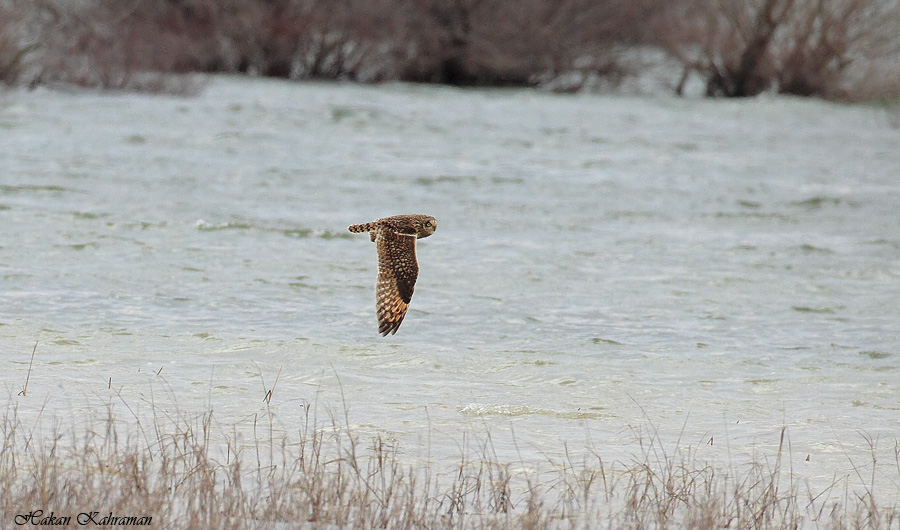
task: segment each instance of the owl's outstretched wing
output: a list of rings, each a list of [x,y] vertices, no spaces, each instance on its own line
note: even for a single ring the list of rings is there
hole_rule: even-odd
[[[378,257],[378,274],[376,288],[376,309],[379,326],[378,331],[384,336],[390,333],[396,333],[407,311],[413,292],[418,273],[418,266],[416,256],[416,236],[395,232],[383,226],[377,230],[376,242]]]

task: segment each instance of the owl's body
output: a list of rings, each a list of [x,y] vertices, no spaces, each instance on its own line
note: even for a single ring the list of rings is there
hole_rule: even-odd
[[[390,333],[396,333],[407,311],[413,292],[418,273],[418,265],[416,255],[416,239],[431,236],[437,227],[435,217],[417,214],[415,215],[400,215],[378,219],[373,222],[349,226],[348,231],[356,233],[369,233],[371,241],[375,242],[378,256],[378,274],[376,286],[376,310],[379,326],[378,331],[384,336]]]

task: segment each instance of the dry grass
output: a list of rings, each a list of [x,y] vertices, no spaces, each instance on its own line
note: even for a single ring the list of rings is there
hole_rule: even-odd
[[[398,445],[377,435],[364,441],[349,428],[349,418],[326,414],[324,422],[316,419],[316,407],[307,403],[297,413],[306,420],[297,433],[273,437],[272,421],[253,423],[253,439],[245,441],[237,432],[220,443],[213,441],[215,426],[212,410],[193,417],[154,406],[152,425],[143,424],[130,412],[125,421],[113,412],[119,403],[109,402],[104,413],[82,426],[43,432],[24,424],[11,398],[0,428],[0,520],[8,528],[17,516],[41,509],[47,515],[78,517],[79,513],[97,511],[100,515],[151,517],[155,528],[576,528],[795,528],[802,527],[891,529],[900,525],[900,507],[896,498],[880,498],[862,467],[857,470],[861,488],[845,488],[843,496],[829,495],[841,486],[816,494],[801,489],[784,465],[790,444],[783,429],[778,450],[741,472],[723,470],[700,461],[691,447],[665,447],[652,428],[635,432],[641,451],[630,464],[608,464],[597,451],[580,461],[552,461],[543,469],[498,460],[489,434],[462,443],[466,450],[454,469],[440,469],[424,464],[403,464]]]

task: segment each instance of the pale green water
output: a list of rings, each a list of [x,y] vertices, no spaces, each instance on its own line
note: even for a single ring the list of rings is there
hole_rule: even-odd
[[[877,438],[885,457],[879,478],[897,491],[900,478],[889,457],[900,430],[900,137],[879,109],[779,98],[719,101],[552,95],[526,91],[472,91],[399,85],[368,87],[218,78],[198,97],[7,92],[0,101],[0,335],[7,398],[26,416],[39,412],[80,421],[112,398],[122,419],[149,413],[151,403],[195,414],[212,407],[223,433],[267,411],[262,397],[281,371],[272,404],[278,428],[291,435],[305,403],[336,412],[346,405],[356,429],[397,438],[407,457],[455,462],[465,433],[490,431],[501,460],[535,462],[592,444],[610,461],[638,453],[633,432],[653,423],[667,442],[698,445],[701,457],[723,462],[771,452],[787,424],[797,476],[826,485],[869,459],[863,432]],[[425,213],[438,217],[438,232],[419,244],[420,276],[410,313],[396,336],[380,338],[374,319],[375,250],[368,238],[347,233],[345,226],[399,213]],[[19,396],[34,342],[39,342],[27,398]]]

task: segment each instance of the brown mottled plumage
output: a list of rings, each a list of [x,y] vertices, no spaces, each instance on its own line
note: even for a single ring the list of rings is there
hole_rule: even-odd
[[[414,215],[401,215],[378,219],[372,222],[348,227],[350,232],[359,233],[369,232],[371,241],[375,242],[378,255],[378,276],[376,286],[376,310],[379,326],[378,331],[383,335],[396,333],[405,315],[413,293],[418,273],[418,267],[416,255],[416,239],[427,237],[433,234],[436,228],[436,218],[426,215],[416,214]]]

